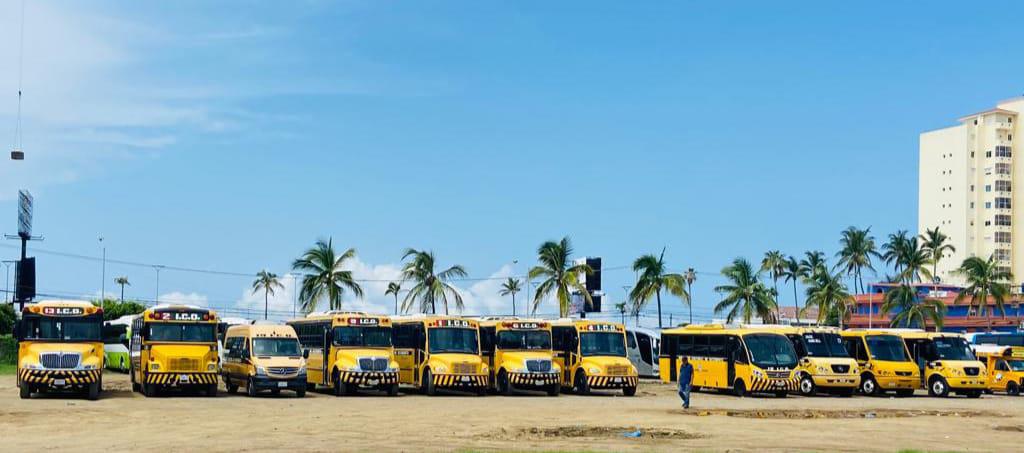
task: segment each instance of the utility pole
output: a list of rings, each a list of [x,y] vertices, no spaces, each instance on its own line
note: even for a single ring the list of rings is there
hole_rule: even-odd
[[[158,306],[160,302],[159,297],[160,292],[159,288],[160,284],[160,271],[165,267],[162,265],[152,265],[156,272],[156,295],[155,302]]]
[[[12,301],[10,296],[9,298],[10,290],[10,268],[11,264],[15,263],[18,261],[10,260],[3,260],[2,262],[6,268],[6,279],[5,288],[4,303]]]
[[[104,308],[105,300],[105,284],[106,280],[105,273],[106,249],[105,245],[103,243],[104,237],[100,236],[98,239],[100,244],[102,247],[102,261],[101,294],[101,309]]]

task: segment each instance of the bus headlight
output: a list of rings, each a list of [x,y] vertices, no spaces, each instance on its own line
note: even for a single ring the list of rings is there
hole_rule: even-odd
[[[307,369],[305,365],[303,365],[299,367],[298,372],[299,375],[306,375],[307,373]]]
[[[442,373],[442,374],[447,372],[447,367],[444,365],[439,364],[439,365],[434,366],[434,371],[438,373]]]
[[[594,367],[588,369],[589,373],[593,375],[597,375],[601,374],[601,370],[598,368],[592,368]]]
[[[345,371],[355,372],[356,371],[360,371],[360,367],[357,365],[353,365],[355,366],[346,366],[342,367],[342,370]]]
[[[256,371],[256,376],[265,376],[268,374],[267,373],[266,369],[262,366],[256,366],[255,372]]]
[[[514,373],[527,373],[530,371],[526,368],[513,368],[511,371]]]
[[[818,366],[817,369],[818,373],[824,374],[829,372],[828,371],[824,366]]]
[[[756,378],[764,378],[764,373],[757,369],[753,369],[755,370],[752,370],[752,375]]]
[[[151,363],[150,366],[150,370],[153,371],[159,371],[160,369],[160,364],[158,363]]]
[[[28,369],[35,370],[39,370],[43,369],[43,365],[36,363],[28,363],[23,366],[23,368]]]
[[[211,371],[216,371],[216,367],[217,368],[215,363],[209,363],[207,367],[207,371],[213,372]]]

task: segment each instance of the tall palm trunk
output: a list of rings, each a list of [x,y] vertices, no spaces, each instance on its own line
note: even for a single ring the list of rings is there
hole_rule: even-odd
[[[269,291],[265,290],[265,315],[264,319],[267,320],[268,318],[268,292]]]
[[[516,314],[515,293],[516,292],[513,292],[511,293],[512,299],[512,316],[514,317]]]
[[[688,291],[688,296],[689,300],[688,304],[689,320],[689,324],[693,325],[692,308],[692,285],[691,283],[687,283]],[[1019,314],[1019,310],[1018,308],[1018,312]]]
[[[776,305],[776,320],[778,323],[781,319],[781,305],[779,301],[778,281],[778,276],[773,273],[774,296]]]
[[[398,296],[397,291],[394,296],[395,298],[395,314],[398,315]]]
[[[794,304],[795,312],[795,316],[797,324],[801,323],[800,322],[798,299],[797,288],[797,284],[796,277],[794,277],[793,280]]]
[[[662,320],[662,311],[660,295],[660,290],[656,292],[657,303],[658,309],[658,323],[659,329],[663,329]]]
[[[124,284],[121,284],[120,299],[120,301],[123,305],[124,299]]]

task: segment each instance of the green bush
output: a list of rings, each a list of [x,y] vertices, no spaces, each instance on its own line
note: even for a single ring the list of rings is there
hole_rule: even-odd
[[[16,318],[14,304],[0,303],[0,335],[9,335],[13,333],[13,328]]]
[[[138,302],[130,300],[121,301],[114,299],[106,299],[103,303],[104,313],[103,315],[104,321],[114,320],[126,315],[139,314],[146,310],[146,306]],[[91,302],[96,306],[101,306],[100,301],[96,300]]]
[[[17,360],[17,342],[13,337],[9,335],[0,336],[0,364],[16,364]]]

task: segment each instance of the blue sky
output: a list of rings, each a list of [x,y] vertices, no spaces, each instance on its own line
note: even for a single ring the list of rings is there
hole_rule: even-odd
[[[916,230],[917,134],[1024,92],[1015,75],[1023,69],[1014,47],[1018,37],[1003,18],[1021,14],[1019,4],[1004,4],[999,14],[965,16],[957,3],[715,2],[616,3],[610,2],[311,2],[130,4],[106,2],[30,2],[26,10],[24,82],[24,162],[0,161],[0,212],[9,216],[2,231],[15,232],[15,191],[28,187],[36,197],[36,232],[47,237],[39,249],[99,257],[102,235],[111,259],[238,272],[287,271],[291,260],[320,236],[358,250],[357,276],[370,280],[394,278],[404,247],[433,248],[443,264],[462,263],[475,278],[523,274],[542,241],[570,235],[579,255],[603,255],[607,268],[628,265],[638,255],[667,249],[666,258],[676,271],[692,266],[702,272],[694,289],[697,318],[710,317],[718,270],[739,255],[757,261],[768,248],[795,254],[815,248],[834,254],[840,231],[850,225],[873,228],[880,240],[896,229]],[[160,294],[234,310],[263,301],[246,293],[249,278],[163,271]],[[101,290],[100,263],[39,252],[40,292],[93,295]],[[0,12],[0,125],[13,132],[16,102],[19,2],[6,1]],[[156,291],[153,269],[109,263],[107,292],[115,275],[129,276],[128,297],[154,298]],[[461,282],[471,312],[496,312],[509,302],[496,295],[498,281]],[[381,282],[367,282],[368,299],[351,305],[369,309],[391,307]],[[606,271],[604,288],[618,301],[633,272]],[[289,291],[275,299],[275,309],[290,307]],[[666,311],[684,312],[678,301],[666,297]],[[7,241],[0,255],[13,259],[15,241]],[[791,288],[781,301],[791,305]]]

